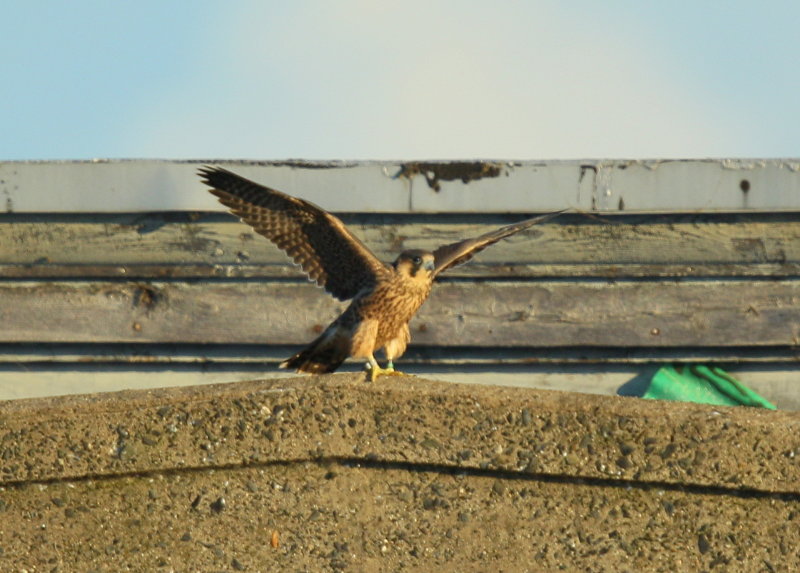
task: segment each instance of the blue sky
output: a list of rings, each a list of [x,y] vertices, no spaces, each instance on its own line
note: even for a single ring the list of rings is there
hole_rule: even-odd
[[[0,160],[117,158],[274,159],[438,159],[461,158],[530,159],[701,157],[800,157],[800,2],[693,1],[653,2],[402,0],[172,2],[167,1],[4,2],[0,27]]]

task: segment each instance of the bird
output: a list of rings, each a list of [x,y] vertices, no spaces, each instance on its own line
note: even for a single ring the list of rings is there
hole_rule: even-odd
[[[367,379],[373,383],[380,375],[402,375],[394,366],[394,361],[404,353],[411,339],[408,323],[430,295],[434,279],[444,271],[469,260],[477,253],[500,240],[557,216],[564,210],[553,212],[502,227],[479,236],[440,246],[432,251],[417,249],[403,250],[391,264],[384,263],[335,216],[311,202],[262,185],[218,166],[203,166],[198,171],[201,180],[229,211],[285,252],[306,274],[308,278],[338,300],[351,302],[348,307],[309,345],[280,364],[281,368],[292,369],[300,373],[321,374],[333,372],[349,357],[366,360]],[[379,365],[374,355],[381,348],[386,356],[386,367]]]

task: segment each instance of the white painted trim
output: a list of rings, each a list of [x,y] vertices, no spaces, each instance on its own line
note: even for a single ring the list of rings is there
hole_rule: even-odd
[[[200,182],[195,170],[203,164],[220,165],[290,194],[308,199],[336,212],[510,212],[530,213],[566,208],[600,212],[631,212],[694,211],[700,212],[773,211],[800,211],[800,159],[726,160],[648,160],[488,162],[497,167],[494,176],[475,177],[464,183],[460,178],[439,181],[437,190],[430,183],[433,170],[402,176],[404,162],[298,162],[119,160],[48,162],[0,162],[0,212],[56,213],[68,212],[224,211]],[[426,162],[426,166],[448,166],[455,162]]]

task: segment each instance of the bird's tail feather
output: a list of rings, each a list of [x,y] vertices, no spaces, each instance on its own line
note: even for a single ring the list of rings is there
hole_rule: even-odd
[[[331,326],[307,347],[280,364],[280,368],[293,369],[299,372],[318,374],[333,372],[345,361],[350,352],[350,338],[344,333],[339,332],[338,326]]]

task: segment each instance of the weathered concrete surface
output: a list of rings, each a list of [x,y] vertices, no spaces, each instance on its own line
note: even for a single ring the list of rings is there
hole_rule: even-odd
[[[93,477],[151,471],[332,458],[435,465],[530,474],[654,482],[684,485],[733,487],[772,492],[800,492],[800,416],[796,413],[714,407],[499,387],[457,385],[414,378],[391,378],[376,384],[365,384],[361,373],[308,378],[304,377],[217,385],[12,401],[0,404],[0,482]]]
[[[564,569],[574,571],[685,571],[720,570],[785,571],[797,569],[800,508],[796,498],[727,495],[638,486],[624,488],[586,483],[514,479],[493,476],[299,462],[292,464],[62,482],[24,488],[8,488],[2,494],[0,537],[2,571],[287,571],[542,571]],[[278,548],[271,545],[273,530],[278,534]]]
[[[562,568],[599,571],[638,570],[791,570],[800,565],[800,414],[740,408],[734,409],[508,388],[449,384],[399,377],[366,385],[362,375],[341,375],[0,403],[0,571],[239,570],[473,570],[536,571]]]

